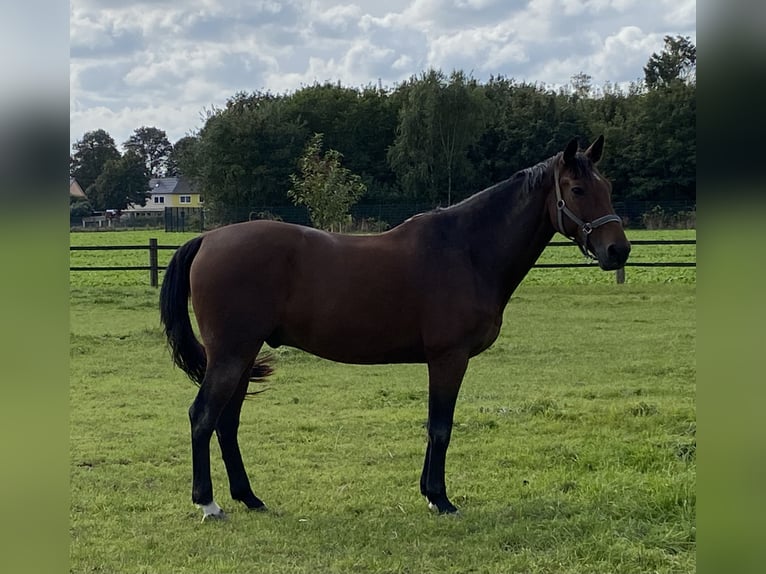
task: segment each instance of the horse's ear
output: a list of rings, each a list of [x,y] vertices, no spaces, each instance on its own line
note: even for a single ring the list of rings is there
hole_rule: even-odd
[[[595,164],[601,159],[603,151],[604,143],[604,137],[602,133],[585,152],[585,155]]]
[[[563,155],[563,159],[565,164],[571,164],[573,161],[577,152],[579,145],[578,138],[573,138],[566,147]]]

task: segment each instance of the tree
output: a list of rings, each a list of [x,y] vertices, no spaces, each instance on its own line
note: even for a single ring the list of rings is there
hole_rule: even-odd
[[[584,100],[582,108],[583,118],[587,123],[588,141],[599,134],[603,134],[607,143],[607,150],[599,165],[599,170],[609,178],[613,185],[612,199],[616,202],[622,201],[636,191],[635,186],[631,185],[631,178],[641,166],[642,160],[635,152],[636,141],[641,137],[641,127],[634,120],[645,90],[641,94],[637,92],[629,93],[617,85],[607,84],[600,97]]]
[[[430,70],[419,79],[413,79],[408,90],[408,97],[401,110],[396,138],[388,154],[390,165],[399,176],[403,186],[416,199],[423,190],[431,203],[445,200],[448,205],[452,203],[454,188],[459,187],[464,193],[470,181],[471,165],[468,159],[468,148],[479,140],[485,124],[486,99],[475,80],[469,78],[461,71],[453,71],[448,79],[442,71]]]
[[[668,85],[675,81],[696,82],[696,47],[688,37],[676,36],[665,36],[664,41],[665,46],[661,54],[653,53],[644,69],[645,83],[649,89],[654,89]]]
[[[397,110],[392,107],[385,91],[379,86],[370,86],[360,89],[345,87],[337,83],[322,83],[300,88],[286,100],[286,107],[296,120],[306,127],[307,133],[322,133],[324,144],[329,148],[337,150],[343,155],[345,165],[364,180],[368,188],[365,200],[381,199],[381,195],[395,184],[396,179],[386,160],[387,150],[395,135],[398,117]]]
[[[123,145],[126,151],[134,151],[140,155],[144,160],[147,169],[151,177],[159,178],[167,175],[168,162],[173,149],[172,145],[169,141],[165,131],[154,127],[144,127],[137,128]]]
[[[492,78],[482,89],[489,104],[488,121],[477,143],[471,147],[470,156],[476,167],[476,182],[482,186],[487,186],[509,177],[519,170],[531,166],[563,149],[573,137],[580,136],[584,139],[588,130],[582,114],[581,104],[584,100],[573,94],[564,92],[557,94],[543,86],[527,83],[519,83],[501,76]]]
[[[574,95],[580,98],[588,98],[591,94],[592,88],[592,77],[584,72],[580,72],[571,76],[571,84]]]
[[[81,218],[85,217],[90,215],[92,211],[91,203],[86,199],[80,198],[75,199],[70,199],[70,219]]]
[[[400,193],[395,174],[387,161],[387,152],[395,137],[398,121],[398,109],[393,99],[380,87],[367,87],[361,91],[355,105],[346,116],[350,126],[349,140],[352,144],[344,154],[344,161],[348,168],[362,177],[368,189],[361,201],[380,202]]]
[[[74,154],[70,156],[70,175],[76,178],[83,190],[87,190],[96,181],[108,161],[117,159],[121,156],[112,137],[103,128],[85,133],[82,139],[75,142],[72,147]]]
[[[235,94],[222,109],[207,110],[203,129],[175,143],[167,171],[191,178],[205,198],[209,221],[218,224],[247,220],[251,212],[289,206],[290,174],[299,173],[296,167],[311,133],[322,133],[324,147],[339,152],[344,167],[361,178],[367,189],[360,203],[427,202],[432,205],[452,203],[558,152],[573,136],[589,142],[602,133],[606,135],[609,150],[599,167],[613,181],[615,201],[695,198],[695,141],[696,88],[692,68],[668,66],[665,52],[649,62],[657,68],[657,82],[651,90],[643,80],[627,86],[595,86],[584,71],[572,76],[570,86],[557,92],[542,84],[521,83],[498,76],[481,85],[460,71],[447,75],[434,69],[385,91],[380,85],[355,90],[334,84],[316,84],[282,96],[261,92]],[[696,62],[696,51],[691,44],[672,37],[666,45],[686,57],[685,63]]]
[[[199,138],[194,136],[184,136],[173,145],[172,150],[168,158],[167,167],[167,176],[179,176],[181,175],[193,178],[197,173],[198,168],[196,159],[197,147],[199,143]]]
[[[283,99],[267,93],[238,94],[228,101],[226,108],[212,111],[200,132],[195,154],[196,169],[193,178],[200,193],[204,196],[206,208],[212,222],[224,224],[247,220],[252,209],[286,204],[290,180],[307,134],[298,121],[285,112]]]
[[[149,178],[144,159],[137,151],[128,150],[122,157],[108,161],[103,170],[94,183],[88,189],[86,193],[94,209],[99,210],[113,209],[118,210],[125,209],[130,204],[145,205],[148,196]]]
[[[330,149],[322,156],[323,135],[317,132],[309,141],[302,156],[299,161],[300,175],[292,174],[290,178],[292,185],[288,195],[296,205],[306,205],[313,224],[318,228],[332,231],[336,229],[340,231],[350,209],[367,190],[360,177],[341,165],[342,154],[336,150]]]
[[[650,91],[639,98],[630,119],[634,127],[630,150],[633,157],[629,186],[631,196],[656,201],[679,200],[694,200],[696,196],[696,86],[678,82],[673,82],[667,86]]]

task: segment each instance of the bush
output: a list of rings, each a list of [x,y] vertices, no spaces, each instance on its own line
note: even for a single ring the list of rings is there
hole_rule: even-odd
[[[351,224],[345,229],[345,232],[350,233],[379,233],[385,231],[390,228],[390,225],[385,221],[375,218],[361,218],[352,220]]]
[[[121,228],[140,229],[164,229],[164,219],[162,215],[155,216],[151,216],[131,217],[121,217],[117,226]]]
[[[87,199],[78,199],[74,200],[70,200],[70,219],[80,219],[86,217],[90,215],[92,211],[92,207],[90,203]]]
[[[642,222],[645,228],[650,230],[665,229],[696,229],[696,208],[691,210],[681,211],[675,213],[666,211],[663,207],[656,205],[650,210],[642,215]]]
[[[255,212],[250,212],[249,216],[249,220],[265,220],[282,222],[283,218],[279,215],[267,210]]]

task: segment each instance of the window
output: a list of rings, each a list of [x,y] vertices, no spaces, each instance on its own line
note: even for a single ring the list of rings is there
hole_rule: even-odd
[[[191,196],[189,195],[181,195],[180,198],[180,203],[183,204],[190,204],[191,202]]]
[[[200,195],[198,199],[198,201],[200,204],[203,203],[203,196]]]
[[[154,196],[153,198],[153,202],[156,204],[164,204],[165,201],[165,197],[163,196]]]

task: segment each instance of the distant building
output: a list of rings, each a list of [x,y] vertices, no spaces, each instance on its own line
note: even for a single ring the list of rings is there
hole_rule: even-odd
[[[149,180],[148,196],[145,206],[131,204],[121,214],[129,216],[156,215],[163,213],[166,207],[182,207],[199,208],[203,207],[203,197],[193,189],[192,182],[182,177],[166,177],[164,178],[153,178]]]
[[[69,194],[70,200],[75,199],[87,199],[86,195],[79,184],[75,178],[70,176],[70,181]]]

